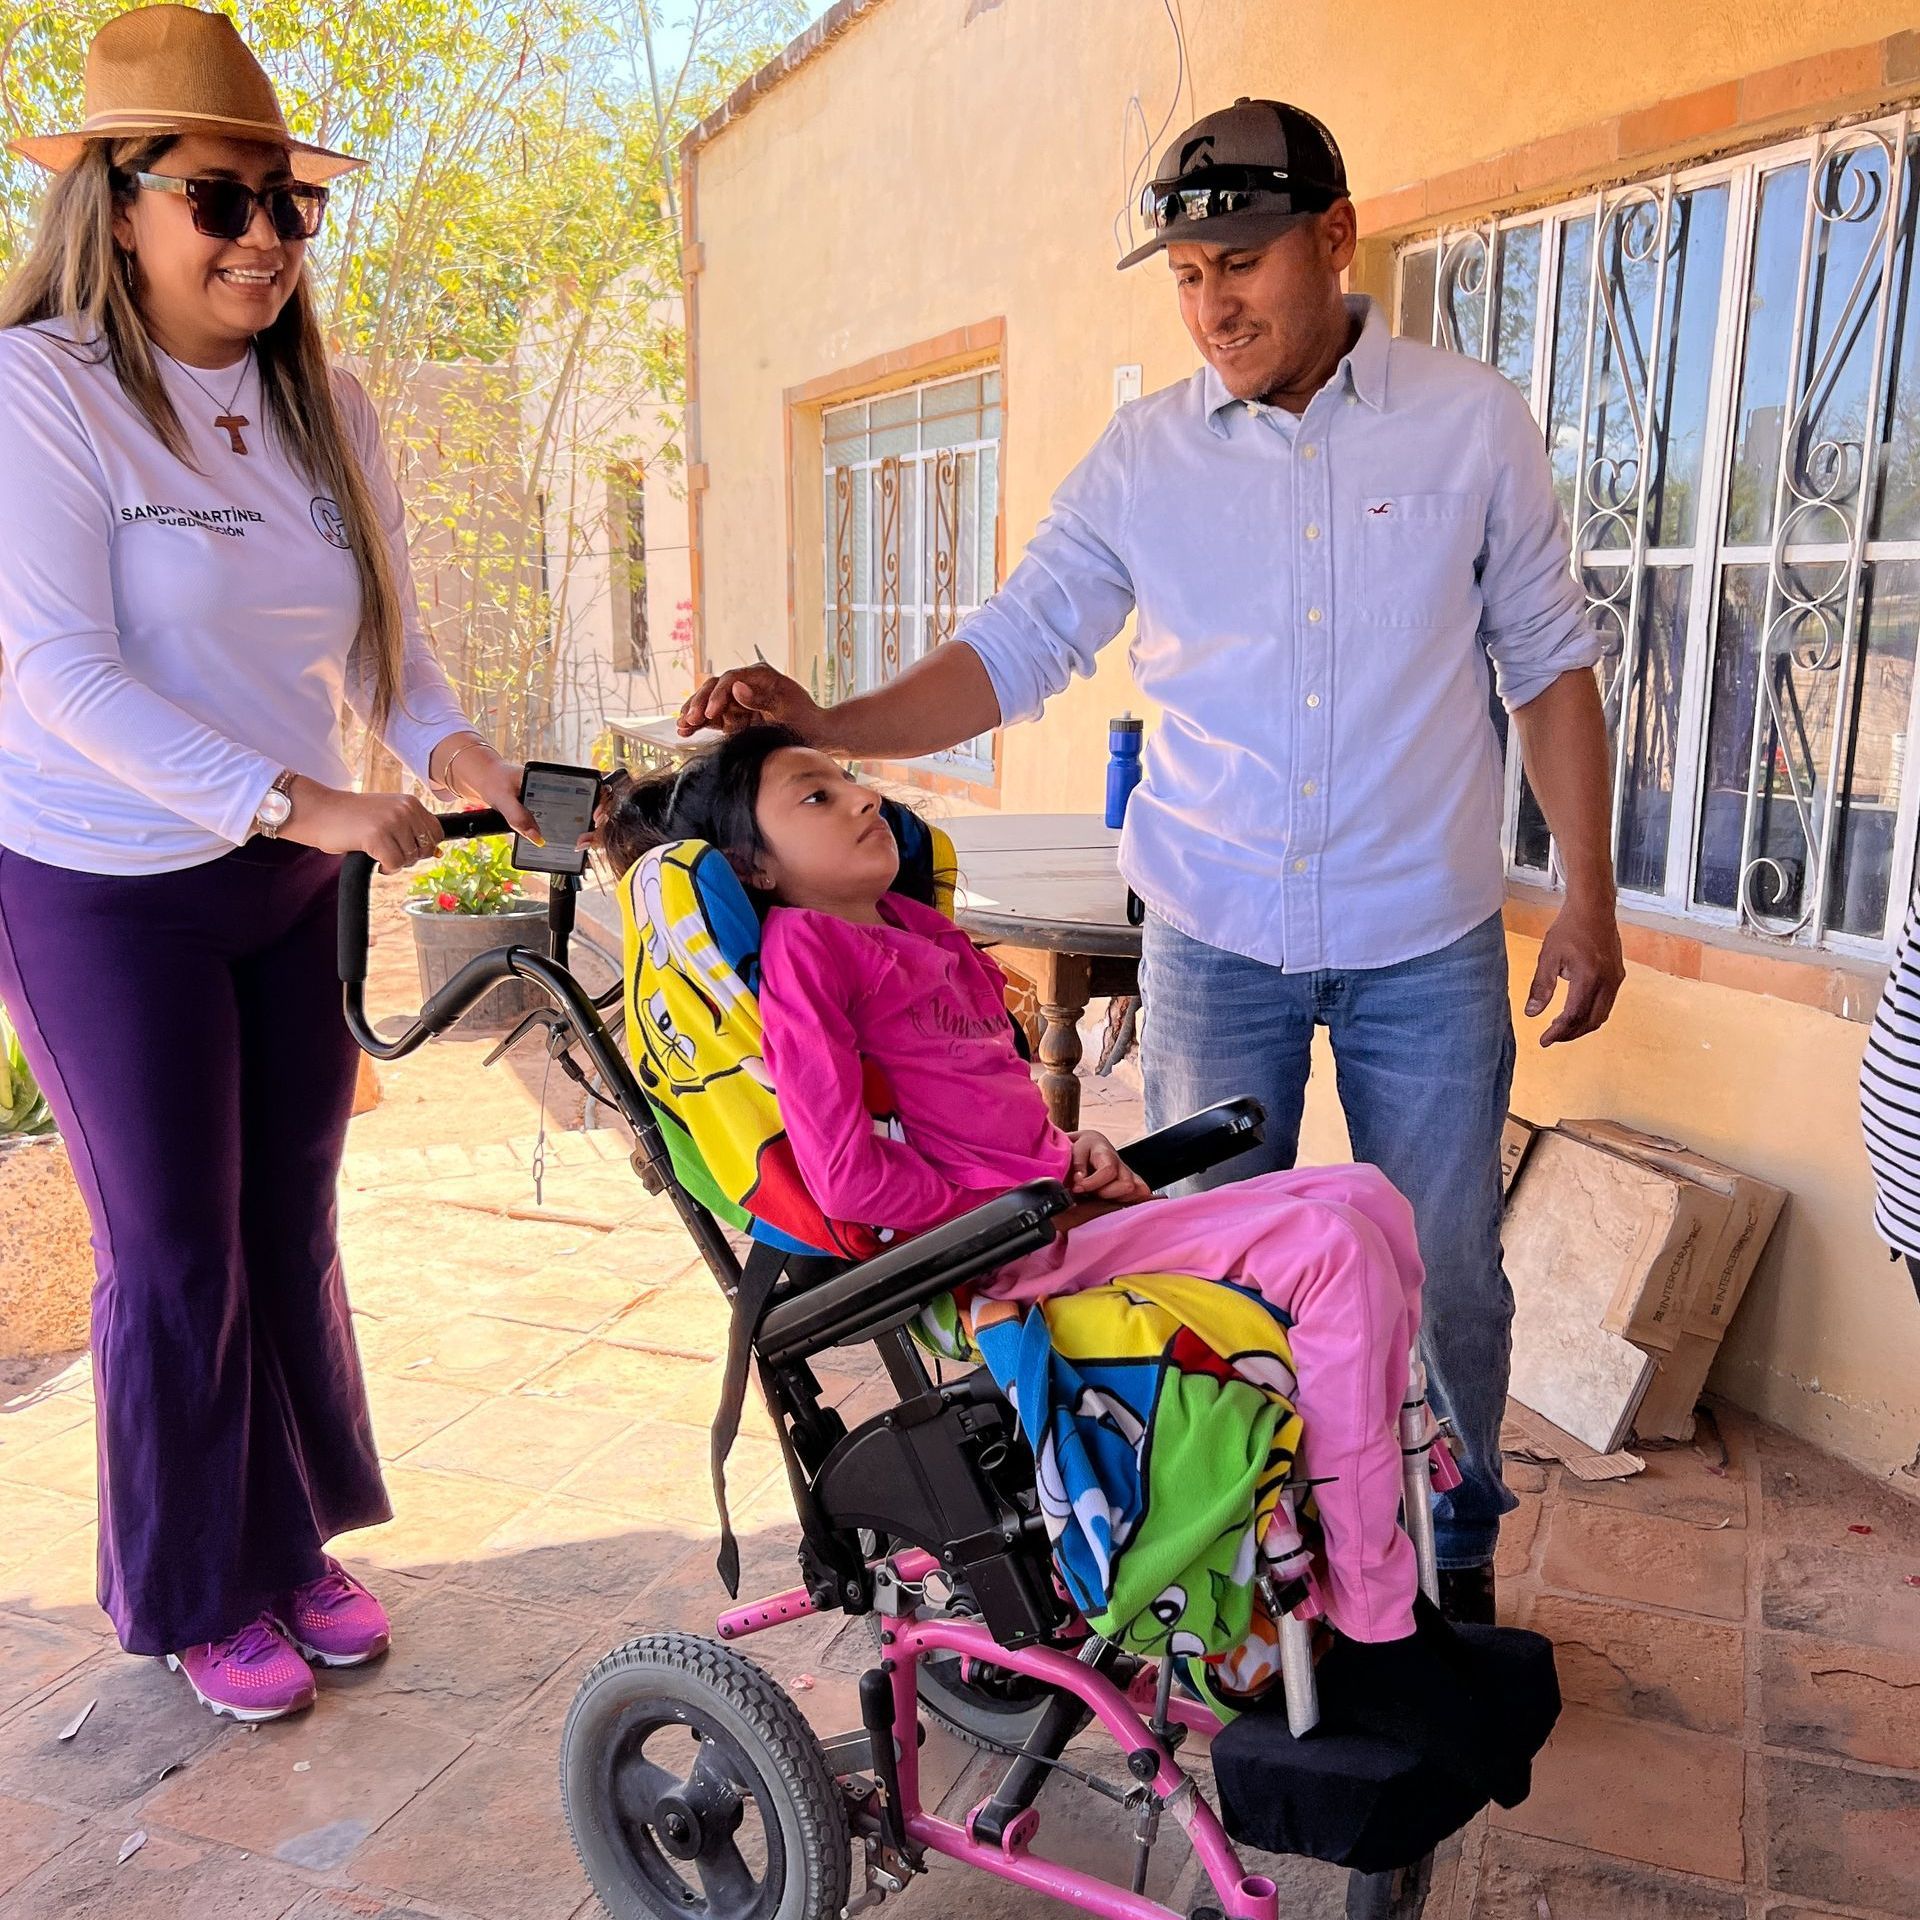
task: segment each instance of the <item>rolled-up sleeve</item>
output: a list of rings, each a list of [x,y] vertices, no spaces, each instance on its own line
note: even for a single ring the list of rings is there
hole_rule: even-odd
[[[979,654],[992,681],[1003,723],[1034,719],[1074,674],[1092,675],[1098,651],[1119,633],[1134,607],[1133,582],[1121,558],[1131,485],[1128,415],[1117,412],[1098,442],[1056,492],[1049,511],[1007,581],[955,634]]]
[[[1481,637],[1493,666],[1499,697],[1510,712],[1528,704],[1565,672],[1593,667],[1603,650],[1569,566],[1569,532],[1553,490],[1551,471],[1540,430],[1524,397],[1504,379],[1490,383],[1497,390],[1481,417],[1485,450],[1492,472],[1486,543],[1478,563],[1482,600]]]
[[[377,416],[363,389],[349,374],[336,373],[337,389],[347,428],[359,458],[387,545],[401,614],[404,644],[399,691],[384,725],[384,742],[416,776],[426,783],[432,750],[450,735],[475,730],[453,690],[424,629],[410,564],[403,503],[380,440]],[[375,683],[371,662],[357,645],[348,661],[345,690],[348,704],[363,721],[371,716]]]

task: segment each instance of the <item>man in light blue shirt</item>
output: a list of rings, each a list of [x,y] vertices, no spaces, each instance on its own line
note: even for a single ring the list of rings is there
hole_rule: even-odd
[[[1443,1597],[1459,1618],[1490,1617],[1497,1521],[1513,1504],[1499,1470],[1512,1300],[1501,1266],[1499,1148],[1514,1059],[1503,928],[1502,765],[1489,691],[1505,704],[1566,873],[1566,902],[1543,947],[1526,1012],[1543,1014],[1563,978],[1567,998],[1541,1043],[1574,1039],[1604,1022],[1623,974],[1613,907],[1606,734],[1592,669],[1601,649],[1585,618],[1539,430],[1519,392],[1488,366],[1391,336],[1375,304],[1341,295],[1356,229],[1338,149],[1317,119],[1280,102],[1244,101],[1193,126],[1169,150],[1145,199],[1151,237],[1123,265],[1166,251],[1185,323],[1206,364],[1189,380],[1124,407],[1070,477],[1005,585],[940,649],[878,691],[822,711],[793,681],[762,665],[710,679],[686,705],[682,728],[773,719],[857,757],[906,759],[1033,716],[1134,617],[1133,677],[1161,711],[1128,812],[1121,866],[1145,905],[1142,1048],[1150,1123],[1159,1127],[1218,1099],[1251,1093],[1267,1106],[1265,1146],[1219,1172],[1230,1179],[1293,1163],[1316,1024],[1328,1027],[1354,1155],[1379,1165],[1414,1204],[1427,1273],[1423,1343],[1434,1404],[1452,1426],[1465,1484],[1435,1502]]]

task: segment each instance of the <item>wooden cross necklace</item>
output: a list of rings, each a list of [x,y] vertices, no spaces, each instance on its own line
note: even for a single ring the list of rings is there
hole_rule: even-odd
[[[244,456],[250,452],[242,436],[242,430],[251,424],[250,418],[235,414],[234,407],[252,364],[253,351],[250,343],[248,350],[241,364],[239,377],[227,402],[222,406],[217,395],[200,379],[191,367],[175,358],[174,363],[215,405],[218,410],[211,424],[227,433],[231,452]]]

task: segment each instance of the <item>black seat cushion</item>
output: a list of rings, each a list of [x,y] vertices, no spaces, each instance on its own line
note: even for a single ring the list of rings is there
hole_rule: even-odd
[[[1412,1864],[1494,1800],[1516,1806],[1530,1789],[1531,1763],[1558,1720],[1560,1697],[1552,1647],[1542,1636],[1514,1629],[1451,1626],[1423,1599],[1416,1607],[1416,1634],[1401,1641],[1371,1645],[1338,1638],[1315,1668],[1322,1722],[1302,1739],[1290,1735],[1278,1687],[1214,1738],[1213,1757],[1223,1820],[1233,1839],[1268,1852],[1304,1855],[1371,1873]]]

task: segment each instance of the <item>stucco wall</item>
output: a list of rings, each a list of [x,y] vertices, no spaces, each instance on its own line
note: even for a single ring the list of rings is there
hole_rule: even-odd
[[[703,632],[711,661],[785,657],[789,643],[788,390],[970,325],[1003,318],[1007,409],[1002,478],[1009,564],[1063,476],[1107,420],[1116,365],[1140,363],[1147,391],[1185,376],[1195,363],[1159,264],[1117,276],[1112,228],[1142,139],[1129,102],[1157,129],[1175,106],[1173,46],[1161,0],[889,0],[734,120],[696,154],[692,237],[699,243],[695,332]],[[1603,1037],[1542,1057],[1524,1030],[1516,1109],[1539,1121],[1588,1110],[1659,1128],[1779,1181],[1796,1195],[1722,1361],[1716,1384],[1773,1417],[1882,1471],[1911,1461],[1920,1442],[1920,1310],[1868,1227],[1869,1191],[1852,1105],[1862,1026],[1804,1006],[1638,968]],[[1288,96],[1322,115],[1341,139],[1361,202],[1500,153],[1784,65],[1907,31],[1914,17],[1901,0],[1717,0],[1684,8],[1650,0],[1551,9],[1504,0],[1475,7],[1185,0],[1192,101],[1182,92],[1173,124],[1246,93]],[[1000,804],[1011,810],[1091,808],[1100,802],[1106,717],[1133,704],[1122,642],[1036,726],[1003,737]],[[1310,1113],[1309,1149],[1340,1150],[1339,1121],[1321,1074]],[[1514,938],[1516,971],[1531,970],[1533,946]]]

